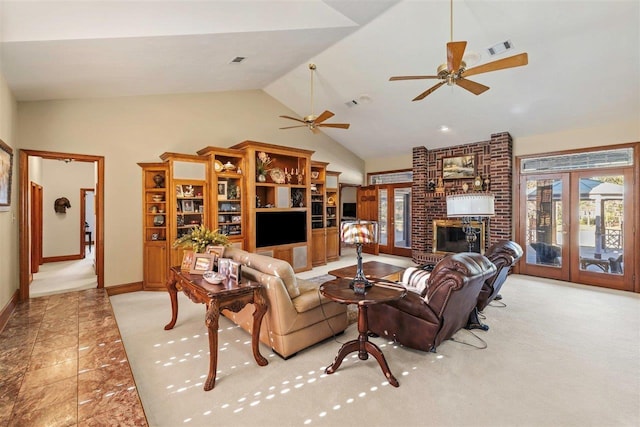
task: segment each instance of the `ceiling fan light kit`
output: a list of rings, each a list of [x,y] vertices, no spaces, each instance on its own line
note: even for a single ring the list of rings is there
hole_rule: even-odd
[[[326,110],[318,116],[313,113],[313,74],[317,67],[314,63],[309,64],[309,68],[311,75],[310,91],[311,93],[311,114],[305,116],[301,119],[285,115],[281,115],[280,117],[296,121],[302,123],[302,125],[298,125],[285,127],[281,127],[280,129],[289,129],[303,127],[308,127],[314,134],[319,132],[318,128],[323,127],[346,129],[349,129],[350,124],[342,123],[324,123],[325,121],[334,116],[334,114],[330,111]]]
[[[438,66],[436,75],[414,76],[395,76],[388,79],[391,81],[408,80],[429,79],[436,79],[441,81],[414,98],[412,101],[418,101],[423,99],[445,84],[449,86],[459,86],[473,94],[478,95],[488,90],[489,87],[467,79],[467,77],[483,73],[521,66],[528,65],[528,57],[527,53],[523,53],[497,60],[481,65],[466,69],[467,64],[463,60],[467,43],[466,41],[453,41],[453,0],[450,0],[450,13],[451,41],[447,43],[447,62]]]

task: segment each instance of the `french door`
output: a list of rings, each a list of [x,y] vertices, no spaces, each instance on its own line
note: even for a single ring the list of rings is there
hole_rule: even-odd
[[[604,169],[557,173],[522,175],[520,180],[518,241],[524,242],[524,258],[520,263],[520,273],[623,290],[633,291],[633,277],[635,266],[633,227],[634,220],[633,197],[635,190],[632,168],[614,170]]]
[[[378,185],[378,211],[379,233],[379,249],[381,253],[403,256],[411,256],[411,183],[404,183],[402,184]]]

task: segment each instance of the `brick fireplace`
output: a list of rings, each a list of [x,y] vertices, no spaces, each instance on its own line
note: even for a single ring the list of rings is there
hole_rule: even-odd
[[[462,184],[467,183],[472,189],[473,179],[465,179],[445,180],[445,193],[439,193],[429,190],[429,181],[437,182],[442,175],[442,158],[475,154],[476,162],[476,169],[483,179],[490,178],[489,191],[495,195],[495,207],[496,215],[485,222],[485,248],[500,240],[512,238],[513,177],[512,173],[513,157],[513,143],[509,132],[492,134],[489,140],[446,148],[428,150],[424,147],[413,147],[412,221],[412,260],[419,264],[438,261],[444,255],[433,253],[433,220],[446,220],[446,194],[462,193]]]

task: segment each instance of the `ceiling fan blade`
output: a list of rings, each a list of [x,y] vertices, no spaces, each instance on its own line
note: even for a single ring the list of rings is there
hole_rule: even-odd
[[[462,74],[465,77],[498,70],[521,66],[528,65],[528,57],[527,53],[520,54],[498,60],[465,70]]]
[[[307,127],[307,125],[298,125],[296,126],[282,127],[278,129],[287,129],[303,127]]]
[[[327,123],[323,124],[317,124],[318,127],[328,127],[335,128],[348,129],[350,126],[350,124],[337,123],[337,124],[334,123],[330,124]]]
[[[288,119],[297,121],[303,123],[305,123],[304,120],[299,119],[299,118],[292,117],[290,116],[283,115],[279,116],[279,117]]]
[[[411,101],[418,101],[423,99],[427,96],[446,83],[445,81],[442,81],[433,86],[416,97]]]
[[[456,42],[451,42],[447,43],[447,68],[449,72],[456,72],[459,70],[466,47],[467,43],[466,41],[460,41]]]
[[[334,113],[331,112],[327,110],[326,110],[318,116],[314,121],[315,124],[318,124],[334,116]]]
[[[456,85],[457,85],[471,92],[476,95],[478,95],[490,89],[489,87],[463,78],[456,79]]]
[[[435,76],[430,75],[426,76],[398,76],[390,77],[389,81],[409,80],[426,79],[438,79],[439,77],[440,76]]]

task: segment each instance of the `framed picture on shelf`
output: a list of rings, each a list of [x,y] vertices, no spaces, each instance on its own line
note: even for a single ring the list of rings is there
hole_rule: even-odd
[[[194,212],[194,204],[193,200],[182,200],[181,203],[183,212]]]
[[[202,274],[208,271],[212,271],[214,266],[215,256],[216,255],[210,254],[195,253],[193,256],[193,260],[191,265],[190,274]]]
[[[217,192],[218,196],[218,200],[227,200],[227,184],[229,184],[225,181],[219,181],[218,183]]]
[[[176,197],[184,197],[184,193],[182,185],[176,185]]]
[[[239,282],[241,279],[241,264],[237,262],[231,260],[230,262],[229,260],[229,278],[235,281]]]
[[[464,155],[466,156],[448,157],[443,158],[442,163],[442,174],[443,179],[455,179],[474,178],[475,174],[475,155]]]
[[[13,164],[13,149],[1,140],[0,141],[0,207],[5,208],[1,210],[7,210],[11,202],[11,188]]]

